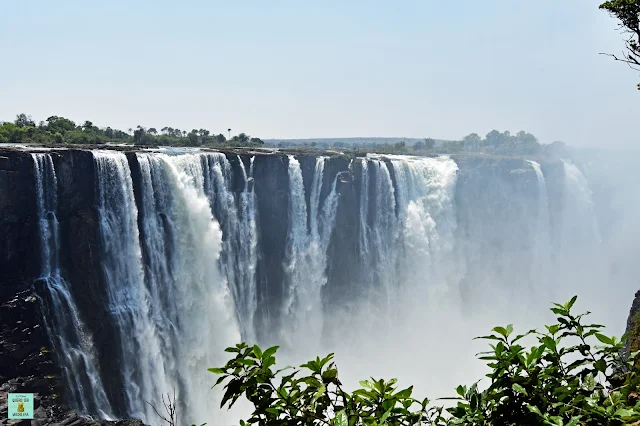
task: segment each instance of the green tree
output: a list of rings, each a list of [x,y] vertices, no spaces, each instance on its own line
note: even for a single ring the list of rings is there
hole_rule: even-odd
[[[134,144],[141,145],[145,144],[145,141],[146,129],[140,125],[138,125],[136,129],[133,133],[133,138]]]
[[[532,134],[524,131],[519,131],[515,136],[514,138],[517,143],[526,144],[534,143],[538,143],[538,141],[536,137]]]
[[[199,141],[198,130],[194,129],[186,135],[190,146],[195,146],[199,145],[200,139]]]
[[[245,144],[250,140],[250,136],[244,133],[241,133],[233,137],[233,140],[240,143]]]
[[[426,145],[424,141],[417,141],[413,146],[414,150],[417,151],[423,151],[426,149]]]
[[[63,117],[54,116],[50,116],[50,117],[46,119],[46,129],[51,132],[59,132],[63,134],[68,131],[74,130],[76,126],[74,122],[70,120]]]
[[[396,143],[395,143],[393,147],[393,150],[397,152],[406,152],[406,144],[404,141],[400,141]]]
[[[31,116],[27,116],[27,115],[23,113],[16,115],[16,119],[14,123],[19,127],[35,127],[36,123],[32,120]]]
[[[465,149],[470,150],[480,149],[482,143],[482,139],[479,135],[475,133],[471,133],[463,138],[462,142]]]
[[[343,388],[332,354],[308,362],[297,369],[290,367],[275,370],[277,346],[264,349],[242,343],[226,349],[233,356],[224,366],[208,370],[220,376],[214,386],[224,385],[225,392],[220,406],[232,407],[243,394],[254,407],[249,419],[240,421],[240,425],[367,426],[425,425],[504,426],[528,425],[571,426],[608,426],[637,425],[640,420],[640,379],[635,352],[624,360],[622,356],[624,341],[602,334],[602,326],[585,322],[586,314],[575,314],[572,310],[576,297],[564,304],[553,304],[551,310],[557,317],[557,323],[545,326],[545,331],[532,330],[516,336],[512,325],[494,327],[491,334],[478,338],[491,342],[491,351],[480,353],[478,358],[485,361],[490,369],[488,386],[481,391],[477,382],[470,386],[458,386],[453,400],[458,402],[450,408],[430,405],[429,399],[415,399],[412,387],[398,389],[395,380],[368,380],[360,382],[361,387],[349,393]]]
[[[434,139],[430,138],[425,138],[424,140],[425,148],[430,150],[434,148],[436,144],[436,142]]]
[[[614,60],[623,62],[627,64],[636,71],[640,71],[640,0],[611,0],[603,3],[598,7],[605,10],[620,21],[620,25],[619,29],[626,34],[625,41],[625,45],[626,49],[622,55],[605,54],[611,56]],[[640,84],[638,84],[638,90],[640,90]]]

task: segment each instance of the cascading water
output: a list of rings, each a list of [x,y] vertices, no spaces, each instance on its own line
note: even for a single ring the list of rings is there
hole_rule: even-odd
[[[575,294],[598,301],[602,300],[603,295],[589,294],[596,287],[586,286],[585,283],[607,283],[606,251],[602,243],[593,201],[593,194],[585,177],[578,167],[570,161],[563,161],[564,179],[559,231],[555,238],[555,252],[556,262],[555,283],[562,301]]]
[[[135,202],[132,179],[126,155],[118,152],[104,151],[94,151],[94,157],[98,179],[99,199],[98,209],[102,242],[102,261],[107,287],[109,310],[119,335],[119,343],[123,391],[128,412],[135,418],[151,419],[151,409],[146,406],[145,401],[157,401],[157,396],[167,392],[176,387],[168,374],[171,370],[170,366],[165,366],[165,357],[161,356],[163,340],[167,336],[160,336],[159,329],[154,326],[154,320],[158,317],[152,310],[150,291],[145,284],[138,224],[138,210]]]
[[[255,332],[254,317],[257,307],[256,278],[258,235],[256,220],[257,204],[253,186],[253,169],[254,157],[251,158],[248,172],[240,157],[237,158],[242,174],[243,189],[238,195],[231,189],[232,166],[224,154],[213,153],[201,156],[204,170],[204,188],[219,221],[224,235],[221,266],[228,280],[244,341],[255,341],[256,337]]]
[[[176,391],[180,423],[190,424],[214,417],[208,377],[201,373],[216,363],[224,347],[240,341],[236,320],[232,313],[226,283],[219,271],[217,262],[221,251],[222,235],[204,192],[202,162],[199,155],[168,156],[163,154],[136,154],[140,165],[142,202],[139,219],[132,188],[132,180],[126,157],[119,153],[95,152],[100,192],[100,215],[104,248],[104,263],[113,318],[121,335],[122,376],[130,415],[148,421],[156,419],[153,410],[145,401],[161,408],[161,395]],[[142,224],[143,233],[142,246],[139,241],[138,223]],[[148,262],[143,274],[143,252]]]
[[[591,247],[594,242],[600,242],[601,238],[599,234],[598,227],[593,204],[592,193],[587,180],[578,167],[570,161],[563,161],[565,177],[565,187],[564,185],[565,196],[563,208],[562,246],[578,246],[586,244]]]
[[[124,415],[152,423],[159,420],[147,402],[162,408],[161,396],[176,391],[180,424],[224,422],[225,414],[218,409],[219,395],[208,392],[216,377],[205,372],[208,367],[219,366],[226,358],[223,348],[240,341],[259,342],[263,309],[280,308],[276,329],[268,331],[284,349],[278,354],[296,360],[336,350],[345,383],[372,375],[401,378],[408,385],[416,382],[417,369],[398,366],[415,364],[415,353],[428,355],[429,365],[465,365],[458,372],[445,367],[418,377],[420,392],[442,395],[470,376],[471,338],[500,321],[512,319],[503,310],[505,300],[521,313],[530,305],[541,311],[549,304],[548,287],[557,287],[572,293],[585,282],[593,282],[601,250],[591,194],[585,178],[574,164],[564,163],[564,173],[549,174],[537,162],[512,161],[488,165],[475,158],[466,167],[448,157],[370,156],[349,162],[321,156],[312,161],[290,157],[260,158],[257,173],[253,158],[209,152],[176,153],[140,152],[125,155],[114,151],[93,151],[97,180],[101,254],[111,326],[114,331],[117,362],[110,363],[121,377],[124,408],[107,399],[99,375],[105,359],[92,357],[91,336],[80,319],[68,284],[59,275],[54,168],[49,154],[33,154],[36,171],[46,293],[43,299],[51,313],[46,319],[56,351],[72,355],[62,362],[69,391],[78,410],[107,418]],[[279,243],[263,244],[264,224],[287,233]],[[258,298],[257,288],[283,296],[266,308]],[[280,269],[285,277],[268,282],[264,268]],[[342,273],[340,255],[348,259],[349,278],[335,275]],[[447,341],[447,350],[431,349],[431,342]],[[551,231],[556,222],[562,232]],[[109,388],[109,397],[120,390]]]
[[[386,161],[377,159],[369,159],[367,166],[362,168],[363,194],[361,195],[367,203],[361,205],[360,218],[369,217],[369,224],[360,230],[361,240],[364,245],[362,255],[365,256],[362,263],[371,270],[365,277],[364,285],[370,286],[368,293],[371,301],[383,299],[387,302],[376,308],[381,309],[388,309],[394,292],[392,285],[392,277],[396,268],[397,253],[393,249],[398,241],[399,233],[399,228],[397,227],[395,190],[389,169]],[[364,191],[373,191],[375,198],[371,199]],[[364,182],[365,176],[368,180],[366,184]],[[369,205],[373,201],[373,206]]]
[[[420,338],[415,335],[416,327],[422,328],[425,336],[433,336],[436,342],[438,322],[446,322],[453,331],[461,314],[458,283],[463,269],[455,253],[455,232],[457,225],[454,195],[458,168],[455,162],[448,157],[426,158],[399,156],[371,156],[361,160],[359,228],[359,253],[362,264],[360,290],[356,297],[361,300],[348,304],[346,309],[331,313],[328,328],[332,331],[327,349],[348,346],[349,350],[342,350],[339,360],[346,382],[350,383],[367,376],[367,368],[363,366],[362,357],[365,353],[369,364],[376,364],[376,374],[408,380],[404,383],[414,383],[415,372],[408,369],[398,370],[397,365],[412,365],[415,354],[422,351]],[[395,366],[388,362],[393,357]]]
[[[290,191],[289,215],[290,219],[286,256],[287,288],[285,288],[285,300],[283,306],[283,313],[285,324],[282,336],[291,347],[296,344],[308,347],[315,345],[320,341],[323,328],[322,289],[326,283],[327,251],[331,234],[335,225],[337,206],[336,180],[334,179],[330,192],[321,203],[321,197],[326,157],[317,157],[315,166],[310,196],[310,208],[308,215],[301,167],[298,160],[289,155],[288,171]]]
[[[44,321],[59,360],[68,393],[68,399],[70,406],[82,414],[98,413],[102,418],[109,419],[114,418],[109,401],[106,396],[95,356],[95,350],[91,336],[86,330],[86,326],[81,320],[68,283],[62,276],[59,264],[59,229],[57,217],[57,179],[51,155],[47,153],[31,154],[34,164],[41,243],[41,281],[44,285],[44,293],[40,297],[45,312]]]
[[[544,284],[548,289],[550,279],[549,272],[551,265],[550,247],[551,243],[550,237],[551,237],[549,207],[549,201],[546,180],[542,171],[539,163],[534,161],[527,161],[534,170],[536,175],[538,188],[538,202],[537,217],[534,248],[532,266],[532,273],[534,280],[541,288]],[[549,300],[554,300],[548,292]]]

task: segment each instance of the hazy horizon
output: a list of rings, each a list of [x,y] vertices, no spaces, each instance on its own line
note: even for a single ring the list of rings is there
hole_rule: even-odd
[[[600,1],[572,0],[560,3],[547,0],[530,4],[495,0],[479,3],[469,0],[453,4],[411,1],[395,4],[362,2],[310,4],[281,1],[267,5],[252,0],[241,4],[193,1],[178,4],[165,1],[128,3],[122,0],[91,5],[72,0],[59,5],[37,0],[27,3],[13,2],[4,6],[5,24],[0,30],[0,52],[11,65],[0,68],[0,120],[11,120],[19,113],[31,114],[36,121],[55,115],[125,130],[140,125],[148,127],[206,128],[216,133],[243,132],[265,139],[296,139],[348,137],[398,137],[456,140],[472,132],[484,135],[492,129],[531,132],[546,144],[560,139],[573,146],[634,146],[638,108],[637,72],[598,53],[622,51],[623,39],[614,20],[598,8]]]

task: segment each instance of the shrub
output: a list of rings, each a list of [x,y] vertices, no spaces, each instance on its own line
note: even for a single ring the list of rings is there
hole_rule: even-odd
[[[545,326],[545,332],[533,331],[514,336],[513,326],[495,327],[490,335],[479,337],[490,342],[491,351],[479,354],[480,359],[487,361],[490,383],[486,389],[480,390],[477,382],[469,387],[459,385],[456,398],[456,405],[449,408],[430,404],[429,399],[417,399],[412,396],[412,387],[398,390],[395,380],[372,380],[360,382],[361,388],[347,392],[338,378],[338,371],[333,361],[333,354],[310,361],[296,369],[291,367],[275,370],[277,345],[263,351],[256,345],[252,346],[242,343],[225,350],[236,355],[222,367],[208,370],[220,376],[214,386],[224,385],[225,392],[221,405],[232,407],[242,394],[253,404],[254,410],[249,419],[239,421],[242,426],[251,423],[261,425],[334,425],[338,426],[377,425],[527,425],[577,426],[590,425],[625,425],[640,421],[640,397],[637,392],[640,380],[634,361],[636,353],[622,360],[623,341],[601,334],[602,325],[584,323],[586,314],[574,315],[571,310],[577,297],[564,304],[555,304],[551,309],[557,316],[557,323]],[[527,348],[521,343],[529,339],[537,342]]]

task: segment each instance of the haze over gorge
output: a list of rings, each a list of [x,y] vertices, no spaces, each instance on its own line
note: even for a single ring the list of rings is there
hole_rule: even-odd
[[[99,149],[16,147],[0,147],[0,301],[2,305],[0,379],[44,395],[57,394],[72,410],[102,419],[134,418],[153,425],[159,421],[147,401],[161,408],[161,395],[176,391],[180,424],[232,424],[239,416],[219,409],[220,391],[210,389],[217,378],[205,370],[226,361],[224,348],[242,341],[281,346],[278,362],[299,364],[316,355],[335,351],[343,382],[349,385],[373,375],[415,385],[416,394],[433,397],[453,395],[455,384],[475,382],[484,371],[473,355],[484,347],[471,340],[496,325],[512,322],[521,331],[544,324],[550,303],[579,295],[578,306],[593,310],[594,321],[606,324],[610,333],[622,335],[633,296],[638,287],[639,207],[637,159],[619,154],[575,154],[568,158],[459,154],[424,156],[390,155],[293,154],[261,149],[103,148]]]

